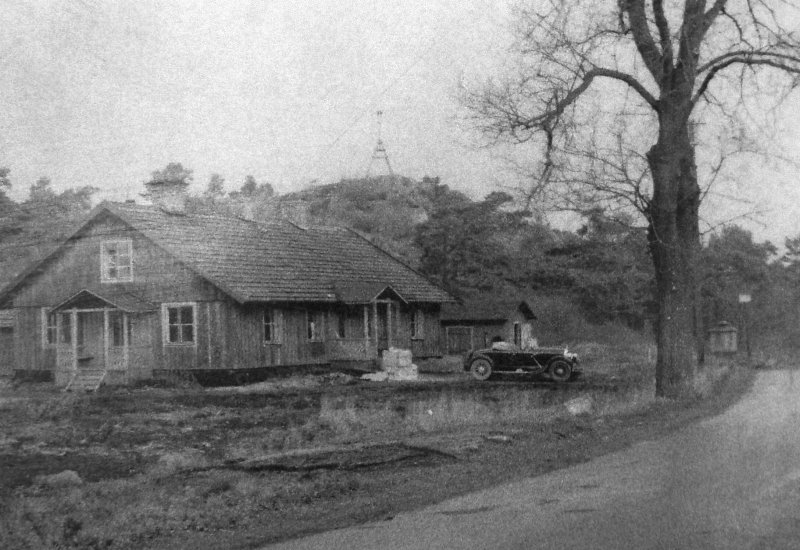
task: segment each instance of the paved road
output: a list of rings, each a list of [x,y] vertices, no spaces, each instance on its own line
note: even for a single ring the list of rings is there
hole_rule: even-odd
[[[272,547],[290,549],[537,549],[646,549],[721,548],[800,549],[800,371],[772,371],[759,374],[753,391],[729,411],[661,440],[645,442],[581,465],[456,498],[431,507],[397,516],[393,520],[324,533]]]

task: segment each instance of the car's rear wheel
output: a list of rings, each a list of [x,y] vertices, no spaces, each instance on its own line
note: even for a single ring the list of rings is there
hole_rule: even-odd
[[[548,367],[548,374],[553,381],[561,383],[566,382],[571,378],[572,372],[572,365],[567,361],[563,359],[556,359],[551,361]]]
[[[474,379],[481,381],[485,381],[491,377],[493,370],[491,362],[487,359],[483,358],[477,358],[470,363],[470,371]]]

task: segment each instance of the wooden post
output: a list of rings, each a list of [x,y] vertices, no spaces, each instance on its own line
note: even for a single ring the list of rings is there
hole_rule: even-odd
[[[130,380],[129,349],[130,343],[128,334],[129,328],[129,322],[128,313],[123,312],[123,358],[123,363],[126,375],[126,380]]]
[[[379,334],[378,331],[378,304],[376,300],[373,304],[373,324],[372,324],[376,347],[376,354],[378,351]]]
[[[56,314],[56,333],[55,338],[56,350],[61,343],[62,332],[63,330],[62,315],[61,311]],[[47,316],[45,319],[45,330],[47,333]]]
[[[221,368],[227,368],[226,360],[227,354],[227,336],[228,320],[227,309],[226,312],[226,317],[225,322],[221,322],[222,309],[220,302],[217,302],[217,315],[219,332],[222,340],[221,345]]]
[[[211,310],[211,303],[206,301],[206,308],[207,342],[207,355],[208,361],[207,368],[212,369],[212,343]]]
[[[73,351],[73,370],[77,372],[78,366],[78,344],[77,340],[78,332],[78,317],[77,310],[73,308],[69,313],[71,317],[71,339]]]
[[[104,344],[104,364],[103,366],[104,370],[108,370],[109,354],[109,312],[108,308],[103,308],[103,320],[104,328],[103,332]]]
[[[390,348],[392,347],[392,302],[387,300],[386,304],[387,326],[387,347]]]
[[[278,346],[270,346],[271,356],[271,365],[282,364],[285,334],[284,310],[275,308],[276,320],[276,333]]]
[[[369,338],[369,320],[368,305],[363,305],[363,315],[364,337],[364,348],[365,354],[364,358],[367,359],[369,358],[369,349],[370,345]]]

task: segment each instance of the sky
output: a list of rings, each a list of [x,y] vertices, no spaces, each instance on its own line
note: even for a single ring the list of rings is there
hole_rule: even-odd
[[[151,172],[175,161],[195,171],[195,191],[199,192],[214,171],[226,178],[228,191],[238,188],[248,173],[271,184],[281,193],[366,174],[377,136],[376,111],[383,111],[382,137],[395,172],[409,177],[440,176],[443,182],[477,199],[497,188],[519,184],[500,151],[480,147],[482,141],[464,125],[457,97],[459,81],[491,76],[500,65],[510,42],[508,0],[396,0],[392,2],[323,0],[142,0],[135,2],[89,1],[4,0],[1,12],[0,61],[4,68],[0,86],[0,165],[11,167],[12,198],[23,199],[30,184],[42,175],[50,177],[56,190],[89,184],[100,188],[97,199],[138,199]],[[752,174],[752,184],[740,183],[709,199],[711,222],[732,217],[747,204],[763,212],[744,224],[759,238],[781,243],[784,236],[800,234],[800,196],[794,172],[785,165],[758,161],[741,169]],[[793,96],[784,107],[779,142],[786,156],[799,156],[800,96]]]

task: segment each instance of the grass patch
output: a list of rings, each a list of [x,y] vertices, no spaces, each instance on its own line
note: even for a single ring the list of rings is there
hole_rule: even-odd
[[[7,395],[0,392],[0,468],[13,463],[17,469],[0,471],[0,548],[51,548],[232,547],[234,538],[243,547],[301,532],[374,518],[376,513],[424,503],[509,476],[504,466],[487,477],[485,463],[502,464],[517,453],[519,473],[587,459],[592,454],[583,447],[564,447],[594,437],[595,423],[607,419],[608,435],[615,438],[626,415],[647,415],[672,405],[653,399],[653,361],[646,343],[632,341],[614,347],[594,338],[571,346],[581,354],[585,375],[576,382],[563,386],[512,376],[481,384],[462,376],[447,382],[390,384],[290,382],[280,390],[216,391],[191,387],[178,390],[162,388],[116,389],[89,395],[67,394],[42,388],[18,388]],[[406,460],[378,462],[351,472],[344,468],[290,471],[227,469],[223,465],[262,456],[316,448],[347,449],[392,449],[392,440],[439,450],[450,461],[412,452]],[[705,368],[697,378],[697,395],[710,397],[738,371],[721,364]],[[32,483],[35,476],[68,470],[77,470],[84,483],[69,487],[50,487]],[[563,404],[577,397],[592,400],[592,413],[574,419]]]

